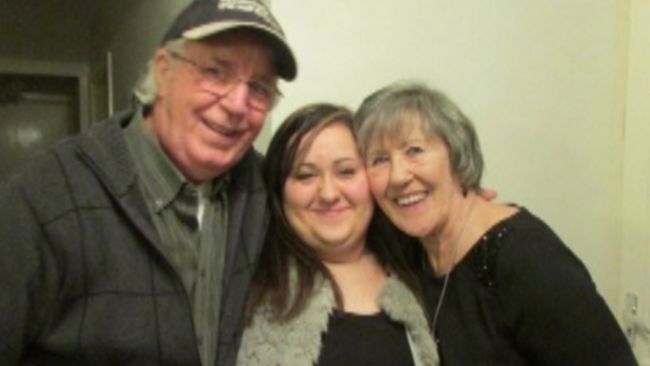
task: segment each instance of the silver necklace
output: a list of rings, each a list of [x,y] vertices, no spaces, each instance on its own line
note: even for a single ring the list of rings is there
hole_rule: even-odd
[[[471,201],[464,219],[463,225],[460,232],[458,237],[453,244],[452,253],[451,263],[450,267],[446,273],[443,281],[443,285],[440,296],[437,303],[434,314],[432,322],[431,330],[434,335],[434,339],[437,338],[435,335],[437,323],[440,312],[445,295],[447,291],[448,284],[451,273],[455,264],[458,247],[462,238],[468,223],[469,217],[472,212],[474,204],[476,198]]]

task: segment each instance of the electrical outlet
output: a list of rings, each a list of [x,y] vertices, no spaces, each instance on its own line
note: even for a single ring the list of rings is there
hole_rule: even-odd
[[[624,331],[630,345],[634,347],[636,339],[637,334],[637,330],[635,326],[638,314],[638,295],[633,292],[627,292],[625,295],[623,311],[623,319]]]
[[[636,293],[632,292],[628,292],[625,294],[624,311],[624,317],[627,316],[635,317],[638,313],[638,296]]]

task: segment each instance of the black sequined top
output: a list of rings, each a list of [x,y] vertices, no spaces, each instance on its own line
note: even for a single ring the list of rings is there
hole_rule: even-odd
[[[487,231],[451,272],[447,290],[438,319],[435,334],[443,366],[494,365],[545,365],[556,366],[605,365],[620,366],[637,365],[632,352],[620,328],[608,307],[597,291],[586,268],[546,224],[521,207],[519,212],[497,224]],[[444,278],[436,277],[427,264],[421,273],[427,310],[432,318],[442,289]]]

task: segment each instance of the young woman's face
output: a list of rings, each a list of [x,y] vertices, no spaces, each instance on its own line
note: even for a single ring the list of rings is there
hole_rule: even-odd
[[[342,261],[348,257],[357,255],[364,250],[367,230],[374,208],[362,159],[350,129],[344,123],[334,122],[320,131],[316,136],[307,135],[302,141],[297,158],[291,173],[285,182],[283,208],[290,224],[309,246],[314,248],[321,258],[327,261]],[[305,140],[312,144],[304,148]]]
[[[463,193],[459,183],[452,173],[448,148],[442,139],[437,135],[429,136],[425,134],[418,122],[406,122],[403,133],[374,139],[369,143],[365,161],[371,191],[379,206],[396,226],[408,234],[422,239],[440,232],[449,224],[448,219],[454,200]]]

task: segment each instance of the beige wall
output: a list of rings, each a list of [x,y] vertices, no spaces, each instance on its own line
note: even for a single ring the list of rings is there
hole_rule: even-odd
[[[277,124],[291,111],[304,103],[322,100],[343,103],[355,108],[366,94],[384,84],[403,78],[419,78],[447,92],[474,121],[478,129],[487,163],[485,185],[497,189],[501,200],[524,205],[547,221],[588,266],[600,291],[615,311],[621,294],[621,215],[627,45],[627,4],[621,1],[536,1],[502,0],[498,1],[382,0],[367,2],[340,0],[273,0],[272,6],[293,45],[299,61],[299,75],[296,82],[281,86],[286,96],[272,116]]]
[[[625,156],[623,188],[623,224],[622,228],[624,249],[622,272],[622,287],[639,295],[639,317],[646,325],[650,324],[650,228],[650,158],[650,124],[650,112],[650,2],[643,0],[631,0],[630,5],[630,19],[627,103],[625,125]],[[643,365],[650,365],[650,348],[648,342],[639,337],[636,341],[636,352]]]

